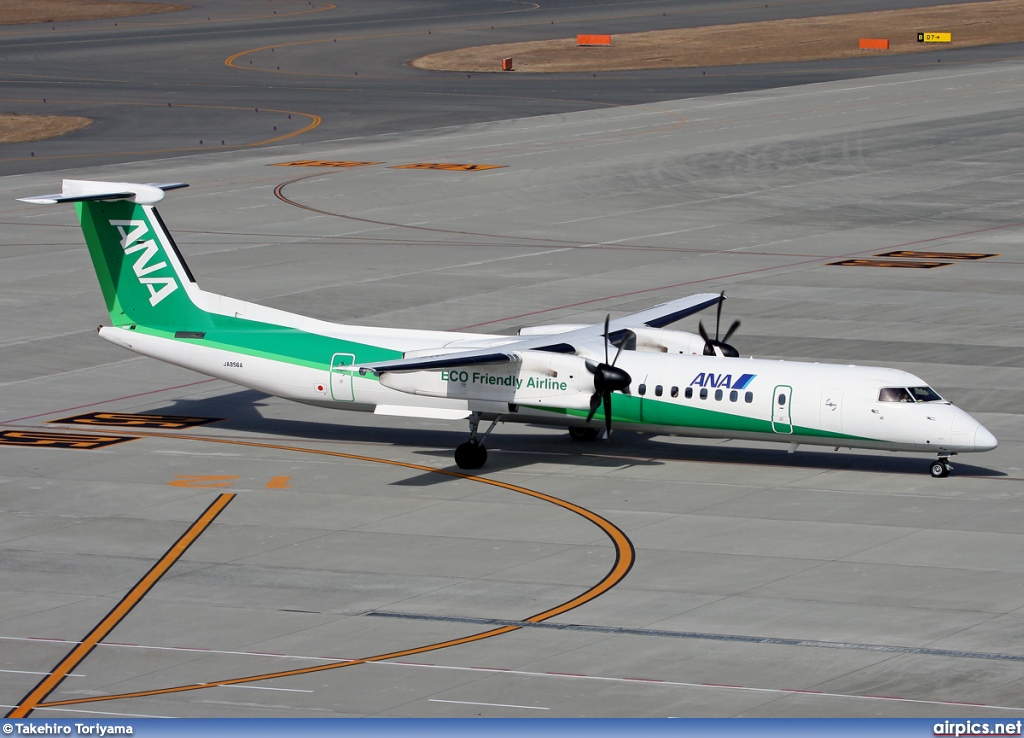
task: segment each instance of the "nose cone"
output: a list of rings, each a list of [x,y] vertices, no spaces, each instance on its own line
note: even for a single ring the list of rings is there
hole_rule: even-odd
[[[994,449],[998,446],[998,441],[991,432],[979,423],[974,435],[974,449],[977,451],[988,451]]]
[[[998,442],[994,435],[977,420],[967,413],[954,406],[952,408],[953,413],[951,427],[953,450],[958,450],[962,452],[979,452],[991,450],[997,447]]]

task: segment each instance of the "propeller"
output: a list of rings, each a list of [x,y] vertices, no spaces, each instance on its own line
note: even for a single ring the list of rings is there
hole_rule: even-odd
[[[621,342],[614,358],[609,364],[609,328],[610,316],[606,316],[604,331],[604,341],[605,359],[604,363],[596,363],[587,359],[585,363],[586,367],[594,376],[595,392],[590,399],[590,411],[587,417],[588,425],[603,403],[604,409],[607,436],[610,436],[612,428],[612,392],[624,390],[629,387],[632,381],[630,376],[625,370],[615,367],[622,350]]]
[[[739,319],[735,320],[723,337],[719,340],[719,335],[722,307],[725,298],[723,290],[719,298],[717,310],[715,339],[711,339],[700,321],[698,325],[698,330],[705,343],[703,354],[707,356],[721,355],[726,357],[739,358],[739,353],[736,348],[727,343],[729,339],[740,326],[741,322]]]

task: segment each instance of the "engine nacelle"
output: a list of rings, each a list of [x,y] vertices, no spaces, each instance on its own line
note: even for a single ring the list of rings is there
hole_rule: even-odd
[[[468,366],[441,370],[428,370],[408,372],[381,372],[380,385],[414,395],[514,404],[547,405],[577,409],[588,409],[590,398],[595,391],[594,376],[586,367],[585,360],[579,356],[537,351],[523,351],[521,363]]]
[[[551,335],[573,331],[589,327],[592,324],[555,324],[551,325],[530,326],[519,329],[518,336],[534,336]]]
[[[675,354],[703,354],[705,343],[700,335],[687,332],[652,328],[639,328],[630,330],[634,337],[627,340],[626,348],[644,352],[657,352]]]

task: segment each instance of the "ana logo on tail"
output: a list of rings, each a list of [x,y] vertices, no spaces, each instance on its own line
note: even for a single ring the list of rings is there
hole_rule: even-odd
[[[173,276],[161,277],[147,276],[169,265],[164,260],[151,265],[153,258],[159,254],[159,247],[152,238],[143,239],[149,232],[149,225],[143,220],[109,220],[110,225],[116,228],[121,236],[121,247],[126,255],[138,252],[142,252],[133,264],[133,269],[141,284],[146,286],[150,294],[149,304],[154,307],[177,289],[178,285]]]

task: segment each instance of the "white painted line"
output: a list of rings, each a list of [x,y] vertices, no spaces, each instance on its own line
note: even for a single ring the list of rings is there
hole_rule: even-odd
[[[492,703],[461,701],[437,699],[429,699],[428,701],[434,702],[465,705],[498,707],[519,709],[542,710],[548,710],[551,708],[545,707],[540,707],[519,705]]]
[[[217,655],[238,655],[338,663],[353,661],[354,659],[309,656],[226,650],[217,650],[205,648],[189,647],[169,647],[111,642],[103,642],[96,645],[100,648],[124,648],[145,650],[198,653]],[[58,643],[72,645],[78,645],[81,641],[62,639],[0,636],[0,641]]]
[[[9,381],[0,383],[0,387],[5,387],[17,384],[46,380],[69,375],[80,372],[84,372],[96,369],[104,369],[110,371],[112,367],[140,360],[143,357],[134,357],[132,358],[118,360],[107,363],[91,366],[82,367],[66,371],[26,378],[27,379]]]
[[[607,677],[591,675],[559,674],[548,672],[534,672],[515,670],[506,670],[498,673],[508,675],[570,679],[637,684],[647,684],[653,687],[676,687],[710,689],[722,689],[781,695],[800,695],[862,700],[881,700],[907,703],[962,707],[964,702],[915,699],[874,695],[863,695],[822,692],[794,689],[766,688],[719,684],[678,682],[665,680],[641,681],[635,678]],[[483,671],[482,667],[464,667],[427,664],[417,664],[413,662],[383,662],[368,662],[367,665],[386,666],[417,666],[421,668],[429,668],[458,671]],[[1018,707],[969,703],[973,707],[1024,712],[1024,708]],[[495,672],[491,669],[486,669],[490,674]]]
[[[780,695],[799,695],[871,701],[894,701],[913,704],[935,705],[949,707],[962,707],[965,702],[905,698],[896,696],[850,694],[822,692],[798,689],[750,687],[739,685],[682,682],[633,677],[616,677],[579,674],[560,674],[488,667],[472,667],[452,666],[404,661],[380,661],[376,662],[363,662],[364,666],[393,667],[407,667],[453,671],[482,672],[496,676],[507,675],[559,679],[585,680],[657,687],[676,687],[702,689],[721,689]],[[337,658],[179,647],[166,647],[116,643],[99,643],[96,647],[121,648],[164,651],[180,651],[225,655],[235,655],[339,663],[350,662],[358,659]],[[60,639],[0,636],[0,641],[40,642],[77,644],[78,641]],[[1024,712],[1024,707],[973,703],[966,703],[978,708]],[[509,705],[492,705],[504,707],[545,710],[550,708]],[[455,702],[459,704],[490,705],[487,703]],[[444,700],[431,700],[441,702],[454,702]],[[222,685],[227,686],[248,686],[244,685]],[[301,690],[280,690],[285,691],[305,691]]]
[[[33,675],[49,675],[53,672],[22,671],[18,670],[14,670],[0,669],[0,673],[22,674]],[[87,675],[81,674],[68,674],[67,677],[83,677]]]
[[[143,714],[116,712],[93,711],[80,709],[76,706],[67,708],[38,706],[32,709],[35,711],[44,711],[69,712],[77,714],[84,714],[110,716],[145,718],[170,719],[176,719],[172,716]],[[0,708],[13,708],[18,707],[17,705],[0,705]]]
[[[223,684],[221,685],[213,685],[222,688],[231,688],[250,689],[272,691],[307,693],[313,693],[314,690],[280,688],[255,686],[253,685],[233,685]]]

